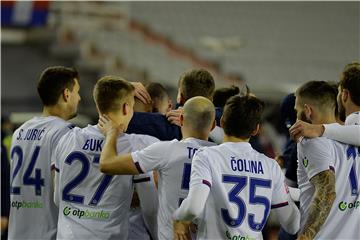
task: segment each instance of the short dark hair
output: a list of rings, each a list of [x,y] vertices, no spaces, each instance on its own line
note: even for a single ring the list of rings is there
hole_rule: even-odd
[[[354,62],[346,65],[342,73],[342,75],[340,81],[340,85],[341,89],[346,89],[349,91],[351,100],[358,106],[360,106],[360,63],[356,62]]]
[[[149,94],[152,99],[159,98],[157,99],[162,100],[166,97],[168,97],[168,94],[164,86],[159,83],[155,82],[150,82],[152,83],[148,83],[145,87]]]
[[[236,86],[230,86],[232,87],[222,88],[216,89],[213,96],[213,102],[216,108],[217,107],[223,108],[225,105],[227,100],[231,97],[240,93],[240,89]]]
[[[70,68],[62,66],[53,66],[45,69],[41,74],[38,82],[37,89],[39,95],[44,106],[53,106],[57,104],[59,98],[63,91],[67,88],[72,91],[75,84],[75,78],[79,80],[79,74],[75,68]]]
[[[215,84],[214,79],[210,73],[206,70],[202,69],[195,69],[184,73],[181,77],[179,82],[181,90],[183,95],[186,100],[196,96],[201,96],[205,97],[209,99],[212,99],[215,87]]]
[[[250,137],[252,132],[256,129],[257,125],[260,124],[263,111],[265,105],[263,101],[255,97],[250,95],[244,96],[233,96],[226,102],[222,118],[223,118],[223,125],[224,131],[226,135],[246,139]]]
[[[120,77],[114,76],[104,76],[98,80],[94,87],[93,94],[94,100],[100,113],[104,113],[105,114],[117,110],[124,101],[124,100],[129,94],[133,93],[135,89],[133,85],[129,82]]]
[[[311,101],[321,107],[322,106],[327,106],[333,108],[334,108],[334,113],[335,115],[335,111],[337,102],[336,97],[337,99],[337,91],[329,82],[323,81],[309,81],[297,89],[296,94],[295,92],[296,97],[300,97],[303,99],[307,99]]]

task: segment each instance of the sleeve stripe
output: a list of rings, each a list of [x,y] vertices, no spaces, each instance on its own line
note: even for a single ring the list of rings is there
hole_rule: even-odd
[[[133,183],[137,183],[146,182],[150,181],[152,179],[150,177],[146,177],[146,178],[135,179],[134,178]]]
[[[139,173],[144,173],[140,166],[139,162],[136,162],[134,163]]]
[[[210,182],[206,180],[202,180],[202,183],[206,185],[210,188],[211,188],[211,183]]]
[[[274,209],[282,207],[289,205],[289,203],[287,202],[282,202],[284,203],[274,204],[276,205],[271,205],[271,209]]]

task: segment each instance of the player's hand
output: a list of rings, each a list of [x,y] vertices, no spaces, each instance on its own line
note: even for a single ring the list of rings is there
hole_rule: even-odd
[[[190,226],[191,222],[189,221],[180,221],[174,220],[173,224],[174,234],[174,239],[177,240],[191,240],[190,230]]]
[[[145,104],[150,104],[151,102],[151,97],[142,83],[138,82],[131,82],[131,83],[135,88],[135,97],[136,97],[142,102]]]
[[[283,157],[283,156],[280,155],[275,157],[275,161],[278,163],[281,168],[284,168],[285,166],[285,161]]]
[[[310,238],[304,235],[299,235],[297,239],[298,240],[312,240],[312,238]]]
[[[1,231],[5,231],[7,229],[8,225],[8,218],[6,217],[1,217]]]
[[[193,233],[196,233],[198,230],[198,226],[195,224],[191,222],[190,226],[188,227],[190,227],[190,231]]]
[[[321,124],[313,124],[307,123],[303,121],[299,120],[296,121],[296,122],[289,130],[290,135],[292,139],[293,139],[297,142],[301,139],[299,138],[306,137],[311,138],[318,137],[322,136],[322,135],[324,131],[325,130],[323,125]]]
[[[124,125],[122,124],[117,124],[108,117],[109,116],[104,115],[100,115],[98,123],[98,126],[101,132],[106,136],[113,134],[117,136],[122,133],[124,132]]]
[[[171,123],[176,125],[180,127],[181,127],[180,118],[180,117],[183,113],[183,108],[177,108],[179,109],[168,111],[166,114],[167,120]]]

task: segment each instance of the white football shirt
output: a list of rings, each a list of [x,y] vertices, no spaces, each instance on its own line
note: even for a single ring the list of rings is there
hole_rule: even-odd
[[[298,145],[298,180],[299,188],[301,192],[300,196],[301,230],[303,230],[308,214],[310,206],[315,190],[310,180],[315,176],[321,172],[329,169],[335,172],[336,184],[336,198],[332,207],[329,215],[315,238],[318,239],[359,239],[360,233],[360,201],[359,197],[360,161],[360,148],[349,145],[343,144],[339,142],[322,137],[318,138],[304,139]]]
[[[284,182],[284,176],[279,166],[275,161],[254,150],[249,143],[241,142],[242,143],[227,142],[218,146],[210,147],[199,150],[195,155],[193,159],[190,186],[193,187],[199,184],[204,184],[210,187],[210,192],[205,205],[203,216],[199,219],[198,234],[198,239],[262,239],[261,231],[266,223],[271,208],[278,208],[288,205],[288,193],[287,188]]]
[[[360,112],[355,112],[347,116],[345,121],[345,125],[360,125]]]
[[[216,145],[213,143],[193,138],[187,138],[180,141],[176,140],[160,142],[152,145],[140,151],[132,153],[132,157],[134,162],[142,172],[146,172],[154,170],[158,170],[158,178],[159,183],[158,187],[159,197],[158,224],[158,235],[159,239],[173,239],[172,213],[180,206],[181,201],[186,198],[188,194],[192,159],[195,152],[202,147]]]
[[[61,139],[55,151],[56,167],[59,172],[59,192],[60,198],[59,211],[58,230],[57,239],[127,239],[128,233],[128,226],[129,210],[133,194],[133,176],[128,175],[116,176],[112,176],[104,174],[99,171],[99,165],[100,155],[105,138],[96,126],[89,126],[83,129],[75,128]],[[117,145],[118,153],[127,153],[141,149],[153,143],[158,141],[156,138],[144,135],[130,134],[123,134],[118,138]]]
[[[12,139],[11,156],[11,206],[9,224],[9,231],[8,235],[9,239],[54,239],[56,236],[58,210],[53,201],[53,182],[51,172],[52,163],[50,162],[53,150],[61,137],[73,127],[71,123],[67,122],[60,118],[53,116],[47,117],[35,117],[29,120],[22,125],[15,131]]]

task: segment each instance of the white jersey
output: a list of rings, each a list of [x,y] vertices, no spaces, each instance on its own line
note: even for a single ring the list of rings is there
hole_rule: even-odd
[[[347,117],[345,121],[345,125],[360,125],[360,112],[355,112],[353,113],[348,116]]]
[[[315,190],[310,180],[321,172],[329,169],[335,171],[336,187],[336,198],[334,202],[329,215],[315,238],[318,239],[359,239],[360,235],[360,201],[359,197],[360,161],[360,148],[338,142],[323,137],[303,140],[298,145],[298,181],[300,193],[301,231],[304,227]]]
[[[271,208],[278,208],[288,205],[288,191],[284,181],[284,176],[279,166],[275,160],[269,158],[253,149],[249,143],[242,142],[238,143],[231,142],[227,142],[218,146],[210,147],[199,150],[195,155],[193,159],[190,186],[192,188],[199,184],[204,184],[210,187],[210,192],[204,210],[203,215],[199,221],[198,230],[198,239],[262,239],[261,232],[268,218]]]
[[[53,150],[61,137],[74,126],[60,118],[53,116],[48,117],[35,117],[26,122],[15,131],[12,139],[11,156],[11,204],[9,228],[9,239],[54,239],[56,234],[58,210],[53,201],[53,182],[51,172],[52,163],[50,161]]]
[[[200,148],[206,146],[212,146],[216,144],[214,143],[193,138],[188,138],[180,141],[175,140],[156,143],[140,151],[132,153],[132,157],[134,162],[142,172],[147,172],[153,170],[157,170],[159,175],[159,183],[158,187],[159,197],[158,226],[159,226],[158,235],[159,239],[173,239],[172,213],[181,205],[182,200],[186,198],[188,194],[191,169],[192,158],[195,152]]]
[[[100,155],[105,138],[96,126],[89,126],[82,129],[74,127],[73,131],[63,137],[55,150],[56,166],[59,176],[58,186],[60,198],[58,228],[57,239],[127,239],[128,233],[128,226],[129,210],[133,194],[133,176],[128,175],[118,176],[112,176],[104,174],[99,171],[99,165]],[[150,136],[130,134],[124,134],[119,137],[117,144],[118,153],[127,153],[141,149],[159,140]]]

